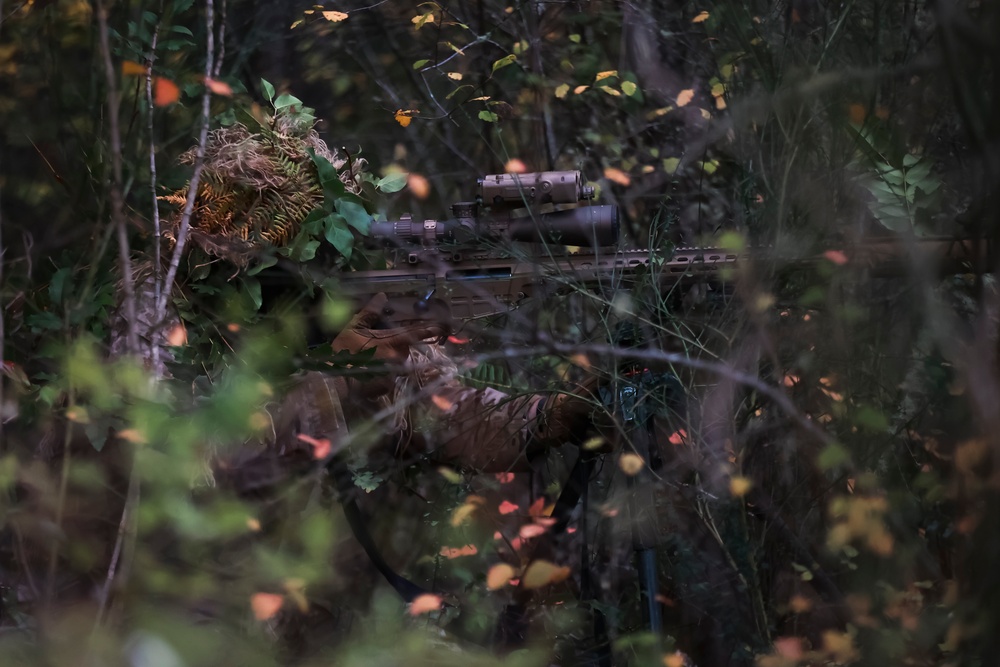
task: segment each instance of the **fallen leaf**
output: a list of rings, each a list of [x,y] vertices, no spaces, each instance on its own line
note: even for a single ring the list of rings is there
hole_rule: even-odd
[[[441,608],[442,600],[440,596],[428,593],[417,596],[410,604],[409,612],[412,616],[416,616],[430,612]]]
[[[637,454],[633,453],[624,453],[619,459],[619,466],[624,473],[629,476],[633,476],[639,473],[645,465],[645,462],[643,458]]]
[[[177,85],[171,80],[161,77],[154,77],[153,81],[154,93],[154,104],[157,106],[167,106],[177,102],[180,97],[180,91]]]
[[[681,91],[678,95],[676,99],[676,104],[679,108],[685,106],[691,102],[694,96],[694,89],[686,89]]]
[[[499,507],[499,514],[504,515],[510,514],[516,511],[519,507],[518,505],[510,502],[511,501],[504,500]]]
[[[514,568],[510,565],[505,563],[500,563],[491,567],[487,575],[487,586],[488,590],[496,590],[508,584],[516,572]]]
[[[563,581],[569,577],[571,573],[570,568],[565,566],[560,567],[546,560],[536,560],[531,563],[526,570],[523,577],[523,586],[527,589],[534,589]]]
[[[280,610],[283,605],[284,599],[282,595],[270,593],[256,593],[251,596],[251,608],[255,618],[260,621],[263,621],[271,618]]]

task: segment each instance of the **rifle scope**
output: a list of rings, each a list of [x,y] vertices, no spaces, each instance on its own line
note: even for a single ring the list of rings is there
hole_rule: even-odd
[[[611,205],[581,206],[570,209],[515,217],[491,218],[486,216],[479,218],[470,215],[474,204],[457,204],[453,207],[457,218],[440,221],[433,220],[415,221],[408,216],[396,221],[373,222],[371,229],[371,239],[388,246],[407,244],[434,245],[445,243],[468,243],[483,240],[501,240],[534,243],[552,243],[562,245],[592,247],[615,245],[619,236],[619,218],[617,206]]]

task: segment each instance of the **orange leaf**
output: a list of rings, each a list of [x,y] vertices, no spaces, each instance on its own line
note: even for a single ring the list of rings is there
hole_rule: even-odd
[[[799,376],[792,374],[786,374],[783,378],[783,385],[786,387],[792,387],[800,382]]]
[[[519,536],[523,539],[529,539],[540,536],[546,532],[546,528],[544,526],[533,523],[523,525],[519,532]]]
[[[428,179],[422,175],[411,172],[407,177],[407,184],[410,190],[416,198],[422,200],[427,198],[430,193],[430,185]],[[404,127],[409,124],[408,119],[405,124],[400,122]],[[397,122],[399,118],[397,115]]]
[[[408,127],[412,120],[413,116],[420,112],[416,110],[404,110],[400,109],[395,112],[394,118],[403,128]]]
[[[543,515],[545,505],[544,504],[544,497],[540,497],[533,502],[528,511],[529,516],[535,517]]]
[[[510,514],[519,509],[519,506],[506,500],[504,500],[499,507],[499,513],[502,515]]]
[[[267,593],[256,593],[251,596],[251,608],[256,619],[260,621],[266,620],[274,616],[282,607],[284,600],[282,595]]]
[[[442,600],[439,595],[429,594],[423,594],[417,597],[411,602],[409,612],[412,616],[416,616],[436,610],[441,608]]]
[[[321,13],[323,17],[327,20],[331,22],[339,22],[343,21],[347,19],[349,15],[347,13],[336,11],[322,11]]]
[[[745,477],[735,476],[730,479],[730,490],[733,496],[740,497],[746,495],[752,486],[752,481]]]
[[[502,473],[496,473],[495,478],[502,484],[513,482],[515,478],[514,473],[508,472]]]
[[[803,655],[803,651],[802,640],[797,637],[780,637],[774,640],[774,645],[777,653],[785,658],[796,661],[800,659]]]
[[[678,95],[676,99],[676,104],[679,108],[685,106],[691,102],[694,96],[694,89],[686,89],[681,91]]]
[[[851,123],[856,125],[860,125],[864,123],[866,115],[866,109],[864,105],[857,103],[849,105],[848,112],[848,116]]]
[[[542,587],[549,584],[559,583],[570,576],[571,572],[569,567],[561,567],[545,560],[536,560],[529,565],[523,577],[523,586],[527,589],[534,589]]]
[[[687,437],[686,430],[680,429],[669,436],[668,441],[672,444],[676,446],[680,445],[685,444]]]
[[[181,346],[187,343],[187,338],[186,329],[183,324],[179,323],[170,329],[167,335],[167,341],[169,345],[174,347]]]
[[[147,442],[145,435],[140,430],[129,428],[117,432],[118,437],[134,444],[143,444]]]
[[[229,84],[223,82],[206,76],[205,81],[206,86],[215,94],[223,96],[233,96],[233,91]]]
[[[613,167],[609,167],[604,170],[604,177],[613,182],[623,186],[627,186],[630,184],[631,180],[630,176],[625,172],[619,169]]]
[[[441,548],[440,555],[446,557],[444,558],[452,559],[464,556],[470,556],[478,554],[478,549],[474,544],[469,544],[458,548],[444,547]]]
[[[298,434],[297,439],[310,445],[313,447],[313,455],[315,459],[323,459],[330,455],[331,449],[331,444],[329,440],[325,438],[320,438],[318,439],[305,434]]]
[[[454,405],[454,403],[448,399],[442,396],[435,395],[430,398],[436,407],[443,411],[447,411],[451,409]]]
[[[706,11],[702,11],[692,19],[691,23],[700,23],[706,21],[709,17],[709,13]]]
[[[839,266],[848,263],[848,258],[842,251],[836,250],[829,250],[824,253],[824,257],[833,263]]]
[[[144,75],[148,72],[146,66],[141,64],[130,61],[122,61],[122,75],[127,76]]]
[[[180,91],[177,85],[171,80],[161,77],[154,77],[153,83],[154,85],[154,104],[157,106],[167,106],[177,102],[180,97]]]
[[[525,173],[529,170],[526,165],[521,159],[514,158],[505,163],[505,173]]]
[[[488,590],[496,590],[506,585],[513,577],[515,573],[515,569],[511,565],[504,563],[499,563],[490,568],[487,577],[487,586]]]

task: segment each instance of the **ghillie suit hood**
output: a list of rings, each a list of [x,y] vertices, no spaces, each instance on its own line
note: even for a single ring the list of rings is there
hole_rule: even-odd
[[[323,204],[324,196],[313,155],[332,164],[347,191],[360,195],[362,177],[367,165],[363,159],[346,157],[328,147],[313,127],[315,120],[309,109],[292,106],[282,108],[260,121],[252,118],[210,132],[205,149],[204,168],[191,221],[190,239],[209,255],[225,259],[244,268],[252,258],[267,247],[284,247],[296,237],[304,217]],[[161,198],[179,208],[168,219],[168,227],[176,239],[188,190],[184,188]],[[182,164],[194,164],[197,148],[192,148],[179,157]]]

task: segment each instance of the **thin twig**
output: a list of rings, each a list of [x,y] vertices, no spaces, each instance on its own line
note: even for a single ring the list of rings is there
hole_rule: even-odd
[[[206,84],[203,94],[202,103],[202,124],[194,164],[194,169],[188,189],[186,201],[179,227],[175,246],[166,278],[163,284],[156,310],[156,321],[161,322],[165,316],[167,303],[171,293],[189,232],[191,219],[196,201],[200,181],[203,169],[210,118],[210,107],[211,91]],[[214,9],[213,0],[206,0],[206,57],[204,73],[205,78],[211,78],[215,67],[214,52]]]
[[[118,570],[119,563],[126,562],[121,559],[122,550],[126,542],[126,537],[135,537],[134,517],[139,499],[139,482],[138,469],[133,460],[126,496],[126,501],[123,509],[116,540],[113,550],[104,584],[99,597],[99,604],[95,621],[94,630],[96,631],[102,624],[106,611],[111,592]],[[124,564],[122,570],[123,575],[125,570]]]
[[[132,268],[124,208],[124,198],[122,186],[122,151],[119,120],[119,94],[114,66],[112,60],[108,34],[107,11],[102,0],[97,0],[97,18],[101,53],[103,58],[107,85],[108,129],[110,140],[112,171],[112,180],[110,189],[111,211],[112,221],[117,230],[127,331],[126,336],[127,348],[130,355],[138,355],[139,351],[138,337],[136,329],[136,309]]]
[[[217,78],[220,74],[225,54],[225,32],[227,12],[227,7],[226,0],[221,0],[221,5],[219,15],[219,22],[217,38],[218,52],[214,60],[212,72],[213,78]]]
[[[162,233],[157,194],[156,148],[154,130],[154,111],[152,81],[152,70],[155,58],[160,22],[158,21],[153,34],[146,65],[145,90],[148,116],[147,125],[149,141],[150,187],[152,203],[152,211],[154,234],[154,313],[158,307],[161,299],[162,258]],[[151,345],[151,359],[152,367],[157,373],[159,368],[160,345],[155,343],[159,336],[154,332],[154,341]]]

